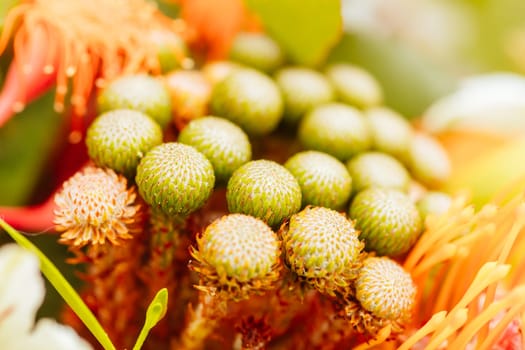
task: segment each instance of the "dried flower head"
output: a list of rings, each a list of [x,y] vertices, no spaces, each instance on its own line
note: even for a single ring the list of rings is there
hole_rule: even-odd
[[[243,214],[229,214],[218,219],[210,224],[205,230],[201,236],[197,238],[197,249],[192,249],[191,254],[196,260],[192,268],[200,274],[202,280],[199,289],[207,292],[216,293],[226,292],[227,298],[235,300],[247,298],[250,294],[264,291],[272,288],[279,277],[280,264],[279,262],[280,248],[277,236],[266,223],[259,219]]]
[[[117,245],[123,240],[132,238],[132,234],[139,230],[142,222],[141,207],[136,201],[136,194],[134,186],[128,189],[125,177],[118,175],[112,170],[88,166],[77,173],[63,184],[63,188],[55,197],[55,202],[58,208],[54,212],[55,216],[54,220],[56,231],[62,233],[61,242],[75,246],[83,246],[89,243],[96,245],[105,244],[107,240]]]

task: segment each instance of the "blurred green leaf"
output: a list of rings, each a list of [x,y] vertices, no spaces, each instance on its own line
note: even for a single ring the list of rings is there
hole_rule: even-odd
[[[279,42],[293,63],[313,66],[319,64],[325,58],[329,51],[337,42],[342,32],[341,5],[339,0],[245,0],[248,7],[259,16],[266,30],[273,38]]]
[[[396,110],[409,118],[417,117],[436,99],[452,91],[455,85],[455,81],[449,73],[433,64],[422,56],[401,43],[376,36],[359,33],[345,34],[339,44],[334,49],[328,59],[331,62],[349,62],[365,68],[379,80],[384,92],[386,105]]]
[[[51,155],[55,148],[63,123],[63,117],[53,110],[54,89],[26,107],[24,111],[16,115],[0,129],[0,205],[24,205],[30,199],[43,173]]]

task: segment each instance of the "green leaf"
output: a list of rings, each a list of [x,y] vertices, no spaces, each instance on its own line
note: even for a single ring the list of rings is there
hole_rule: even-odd
[[[450,72],[446,71],[402,43],[398,41],[368,34],[354,32],[344,35],[338,46],[334,48],[328,60],[330,62],[347,62],[355,64],[369,71],[379,82],[383,89],[386,105],[396,110],[409,118],[418,117],[435,100],[453,91],[456,83]]]
[[[338,41],[342,32],[341,4],[339,0],[245,0],[249,9],[259,16],[266,30],[284,49],[288,57],[293,63],[312,66],[320,64],[327,55],[329,51]]]
[[[109,337],[93,314],[74,289],[51,261],[35,246],[25,237],[0,218],[0,227],[4,229],[9,235],[15,241],[20,245],[37,256],[40,261],[40,267],[42,272],[66,302],[99,342],[105,350],[115,350],[115,346],[112,343]]]
[[[5,19],[9,10],[20,2],[20,0],[4,0],[0,1],[0,34],[2,30],[4,25]]]
[[[146,314],[146,319],[143,327],[132,350],[139,350],[141,349],[146,338],[152,328],[165,316],[167,310],[168,296],[167,288],[163,288],[158,291],[154,298],[148,307]]]

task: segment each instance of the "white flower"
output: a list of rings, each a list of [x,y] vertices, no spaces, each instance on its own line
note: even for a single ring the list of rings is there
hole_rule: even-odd
[[[525,76],[509,73],[493,73],[474,76],[466,79],[462,82],[457,91],[436,101],[424,114],[422,121],[423,126],[427,131],[436,132],[448,130],[459,130],[463,129],[483,131],[488,131],[493,133],[508,134],[525,131]]]
[[[87,350],[92,348],[88,343],[77,335],[74,330],[69,327],[62,325],[50,319],[41,319],[35,324],[35,315],[44,298],[45,293],[44,282],[39,270],[39,263],[36,256],[24,249],[14,244],[10,244],[0,247],[0,342],[2,350]]]

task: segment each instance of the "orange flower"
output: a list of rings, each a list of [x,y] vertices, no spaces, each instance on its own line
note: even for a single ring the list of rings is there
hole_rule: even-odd
[[[75,1],[63,0],[26,0],[10,10],[5,21],[5,26],[0,37],[0,54],[5,51],[11,37],[13,36],[14,58],[0,97],[0,126],[9,119],[13,112],[18,112],[33,98],[47,89],[54,79],[56,83],[55,110],[62,112],[71,81],[71,102],[77,114],[82,116],[85,112],[87,101],[95,85],[101,87],[106,80],[111,80],[120,75],[141,72],[160,73],[160,66],[158,54],[158,43],[154,34],[158,32],[171,32],[183,36],[186,30],[184,21],[167,18],[150,2],[143,0],[79,0]]]

